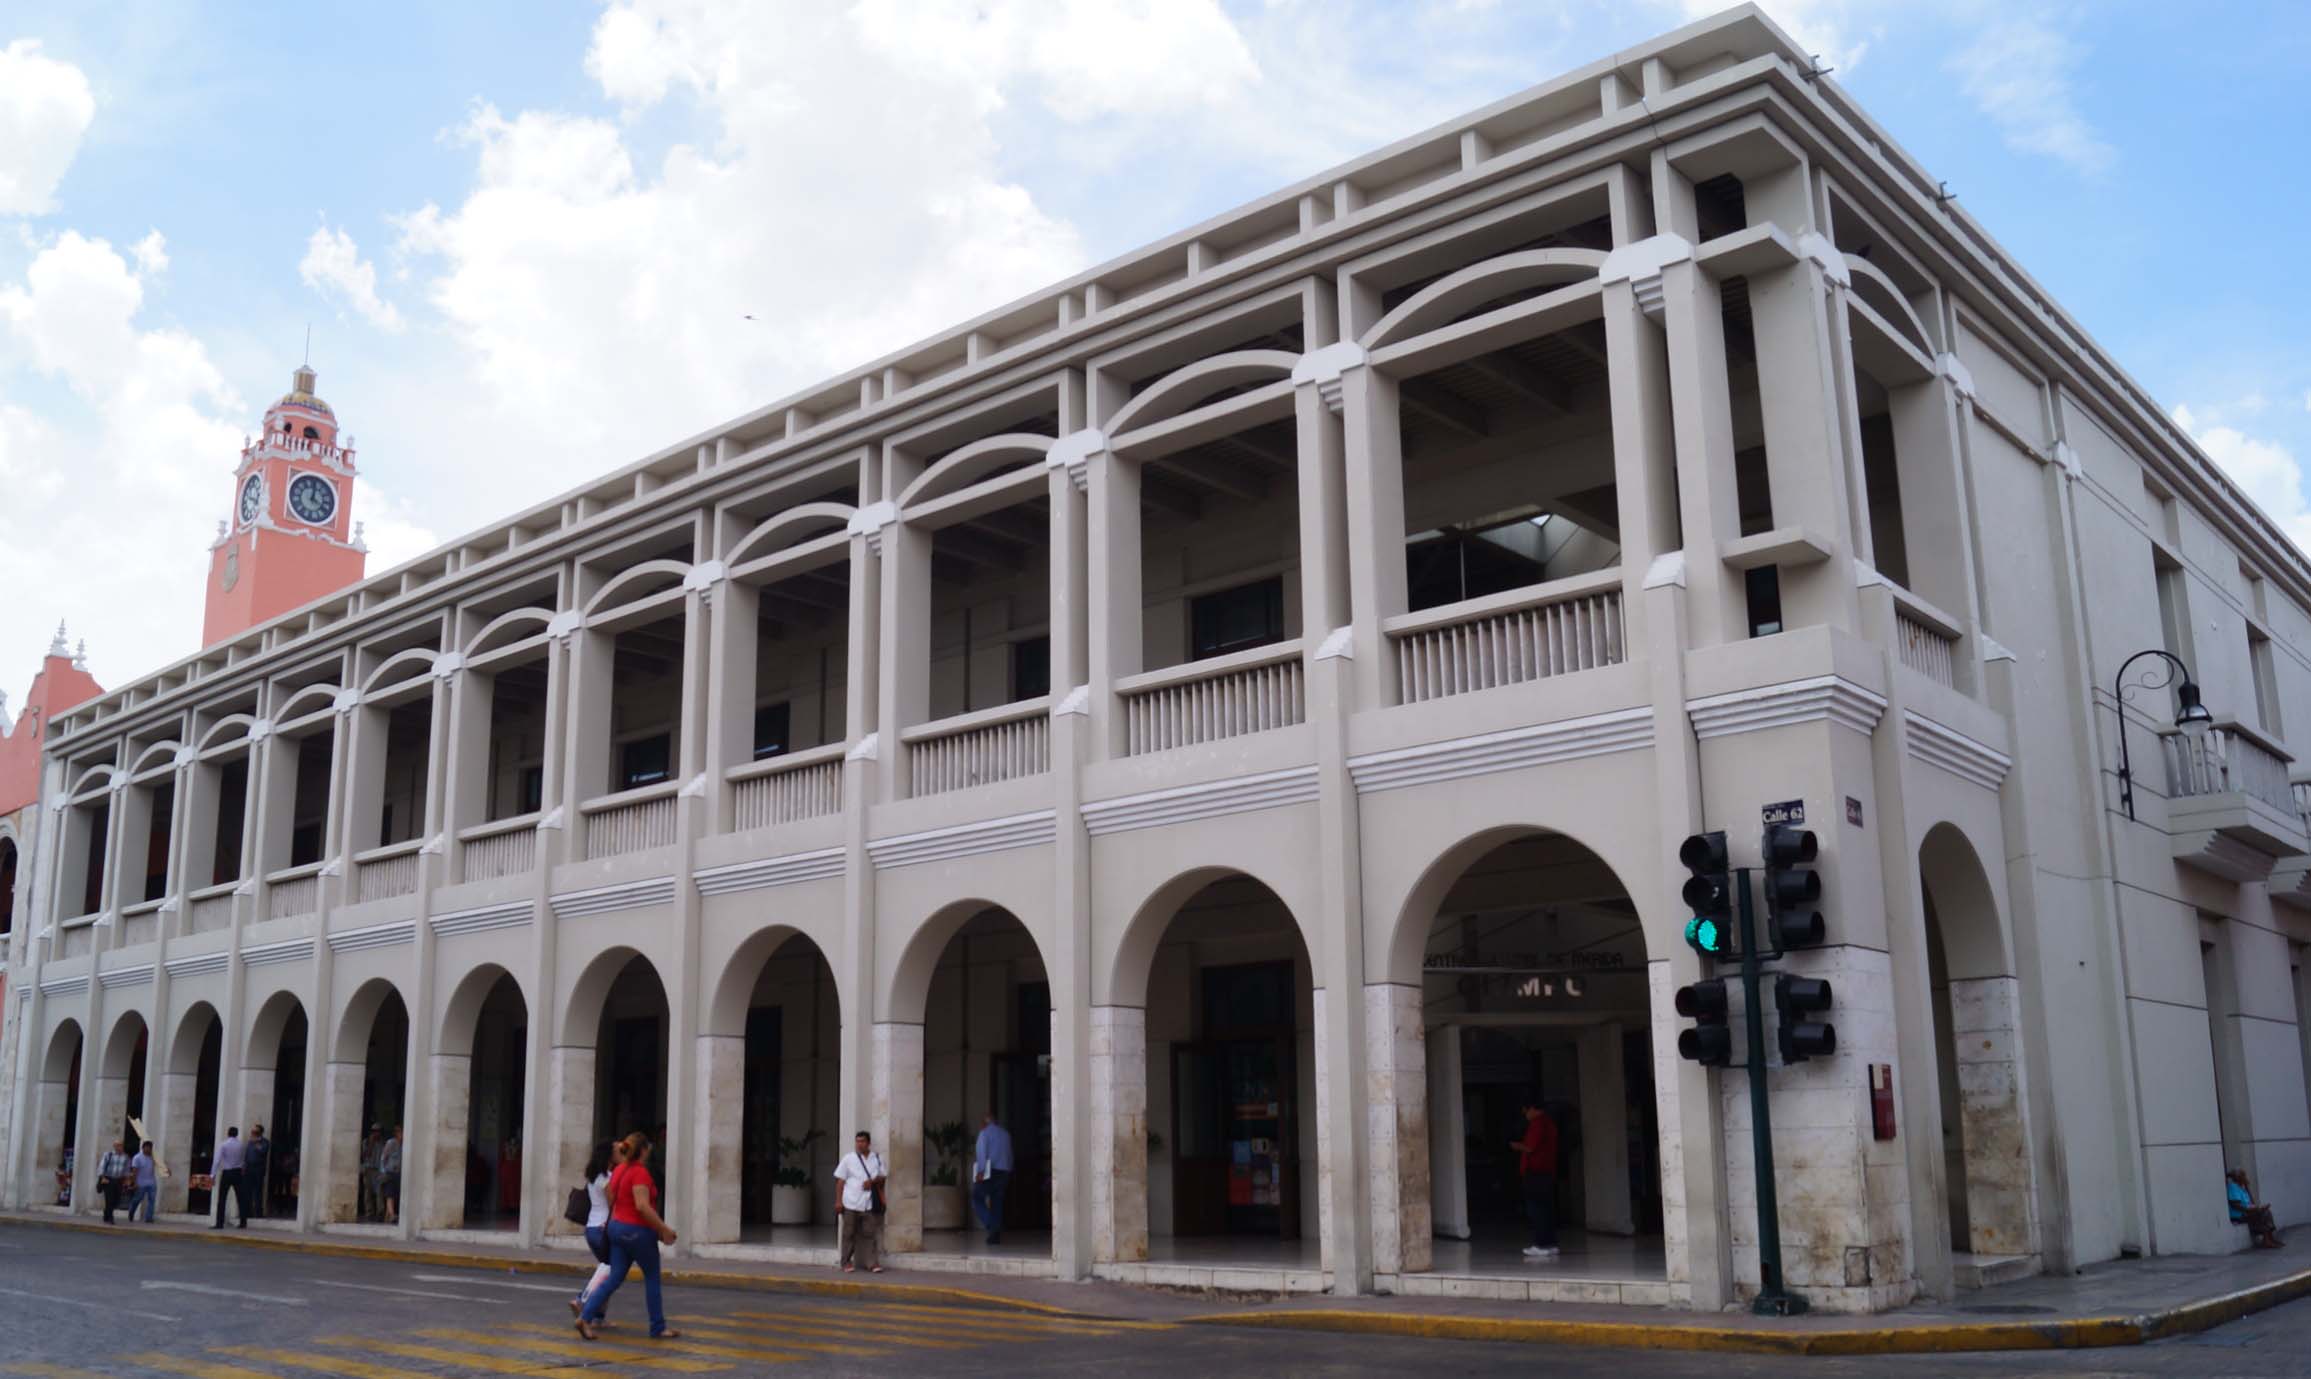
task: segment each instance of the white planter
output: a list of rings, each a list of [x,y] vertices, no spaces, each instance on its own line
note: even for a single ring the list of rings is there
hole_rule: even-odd
[[[922,1228],[926,1230],[961,1229],[965,1223],[965,1191],[959,1186],[928,1185],[923,1189],[922,1204]]]
[[[772,1191],[772,1224],[777,1225],[804,1225],[810,1223],[813,1213],[812,1193],[808,1187],[773,1186]]]

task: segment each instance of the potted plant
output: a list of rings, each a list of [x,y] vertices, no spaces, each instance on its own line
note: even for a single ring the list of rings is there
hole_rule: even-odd
[[[958,1120],[927,1128],[925,1134],[926,1158],[929,1174],[922,1201],[922,1226],[924,1230],[961,1229],[965,1224],[965,1190],[962,1184],[962,1173],[969,1142],[964,1124]]]
[[[823,1133],[814,1129],[799,1138],[780,1137],[777,1146],[777,1166],[774,1173],[771,1204],[773,1225],[803,1225],[810,1223],[813,1213],[813,1202],[807,1154],[811,1146]]]

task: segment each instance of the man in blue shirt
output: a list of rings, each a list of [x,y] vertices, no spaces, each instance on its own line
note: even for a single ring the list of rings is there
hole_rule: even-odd
[[[974,1210],[987,1233],[987,1244],[1000,1243],[1005,1196],[1014,1167],[1013,1144],[1010,1136],[991,1111],[983,1119],[983,1125],[976,1142],[972,1195]]]
[[[153,1155],[154,1145],[152,1141],[144,1140],[139,1151],[130,1161],[134,1190],[129,1203],[128,1218],[131,1223],[137,1222],[140,1206],[144,1223],[153,1223],[158,1178],[162,1173]]]

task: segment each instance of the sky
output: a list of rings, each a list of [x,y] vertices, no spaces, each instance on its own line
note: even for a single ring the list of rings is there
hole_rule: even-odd
[[[883,0],[713,4],[700,0],[404,0],[392,5],[0,0],[0,590],[0,686],[20,691],[62,619],[100,681],[115,686],[196,651],[209,544],[227,511],[238,450],[305,350],[360,457],[356,504],[376,572],[718,423],[1293,181],[1719,8],[1697,0],[1246,0]],[[1766,6],[2300,543],[2311,549],[2311,274],[2304,273],[2303,84],[2311,75],[2311,6],[2138,0],[1776,0]]]

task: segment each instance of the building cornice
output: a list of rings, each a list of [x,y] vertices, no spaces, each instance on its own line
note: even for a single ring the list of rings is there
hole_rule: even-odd
[[[1825,675],[1687,700],[1686,707],[1696,739],[1706,739],[1829,721],[1865,735],[1873,733],[1887,706],[1885,697],[1838,675]]]

